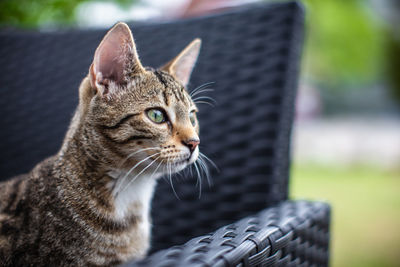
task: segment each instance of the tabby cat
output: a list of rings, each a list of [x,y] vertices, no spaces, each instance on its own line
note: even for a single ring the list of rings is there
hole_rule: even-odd
[[[185,88],[188,82],[200,49],[201,41],[196,38],[175,58],[159,69],[144,68],[139,60],[131,31],[125,23],[117,23],[105,36],[96,50],[88,75],[83,79],[79,89],[79,103],[61,148],[57,154],[41,162],[29,173],[0,184],[0,265],[11,266],[39,265],[44,266],[108,266],[143,257],[149,248],[150,228],[149,209],[157,178],[168,172],[178,172],[197,160],[199,152],[199,126],[196,116],[197,108]]]

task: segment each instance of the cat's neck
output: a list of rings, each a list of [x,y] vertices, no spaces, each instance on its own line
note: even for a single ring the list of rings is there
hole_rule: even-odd
[[[57,156],[57,164],[64,167],[62,173],[68,174],[68,177],[63,177],[72,191],[79,189],[80,193],[77,197],[82,198],[88,203],[98,203],[96,209],[108,215],[116,220],[123,220],[133,215],[141,217],[144,222],[148,220],[150,209],[150,205],[156,183],[156,177],[151,177],[147,173],[142,174],[134,172],[128,173],[124,171],[116,169],[110,169],[99,157],[95,152],[85,146],[85,142],[81,139],[84,135],[80,126],[73,123],[78,114],[76,114],[70,129],[64,141],[62,148]],[[86,190],[87,194],[81,192]]]
[[[128,214],[136,212],[140,210],[147,215],[150,211],[150,205],[156,183],[156,179],[153,175],[145,174],[128,173],[125,171],[118,170],[114,170],[109,172],[107,174],[115,179],[108,185],[112,186],[112,191],[114,202],[115,209],[117,218],[123,218]]]

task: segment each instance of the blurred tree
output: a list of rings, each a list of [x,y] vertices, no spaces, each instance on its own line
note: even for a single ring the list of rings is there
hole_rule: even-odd
[[[362,0],[302,0],[307,8],[307,29],[305,67],[305,73],[315,81],[321,84],[325,87],[337,89],[346,88],[350,86],[361,88],[366,84],[376,83],[382,73],[383,65],[387,60],[384,43],[388,40],[386,32],[378,20],[368,1]],[[52,25],[73,25],[76,20],[76,9],[82,2],[94,2],[94,0],[0,0],[0,26],[9,26],[27,28],[41,27]],[[97,0],[104,2],[113,2],[126,7],[131,5],[139,0]],[[393,77],[399,77],[396,73]],[[390,69],[394,71],[398,69]]]
[[[383,63],[384,50],[383,41],[385,37],[384,31],[369,7],[365,1],[355,0],[303,0],[307,8],[307,41],[306,50],[308,62],[306,62],[306,67],[312,78],[323,83],[339,89],[344,85],[348,85],[355,84],[361,88],[363,83],[371,83],[377,80]]]
[[[33,28],[42,26],[53,25],[61,26],[62,25],[72,25],[75,21],[75,10],[77,6],[83,2],[88,2],[92,0],[0,0],[0,26],[8,26],[26,28]],[[114,0],[115,3],[125,6],[127,6],[137,1],[135,0]]]
[[[400,71],[399,73],[400,67],[400,40],[393,35],[389,35],[388,41],[387,44],[387,56],[388,60],[386,68],[392,95],[397,101],[399,104],[400,102]]]
[[[397,101],[400,105],[400,77],[399,73],[400,67],[400,27],[399,29],[400,21],[400,1],[394,0],[383,2],[379,2],[375,0],[378,8],[382,5],[381,10],[382,15],[387,22],[387,30],[386,55],[387,60],[386,69],[386,74],[388,77],[390,87],[392,95]]]

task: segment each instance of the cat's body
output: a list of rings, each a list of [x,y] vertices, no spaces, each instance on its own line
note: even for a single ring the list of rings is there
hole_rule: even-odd
[[[112,206],[100,197],[108,198],[107,194],[84,188],[85,184],[77,182],[73,185],[65,184],[70,180],[63,177],[59,177],[54,168],[57,158],[51,158],[40,165],[28,176],[13,180],[7,184],[0,187],[1,192],[16,192],[18,195],[11,194],[11,199],[1,202],[2,210],[4,205],[5,212],[1,214],[1,230],[3,234],[0,240],[2,264],[13,266],[23,266],[29,264],[44,266],[50,264],[54,266],[73,265],[77,266],[98,265],[111,265],[120,263],[130,258],[144,256],[149,246],[149,235],[148,210],[144,210],[145,204],[140,201],[131,204],[135,206],[135,211],[122,218],[114,218]],[[75,188],[80,194],[71,194],[71,187]],[[103,179],[105,183],[109,178],[105,175]]]
[[[129,29],[125,24],[118,23],[105,37],[97,50],[89,74],[83,81],[79,89],[80,102],[60,150],[57,154],[38,164],[29,174],[20,176],[0,184],[0,265],[83,266],[97,265],[104,266],[119,264],[129,259],[143,257],[149,248],[150,232],[150,204],[157,178],[166,173],[179,171],[196,160],[198,153],[198,125],[193,112],[197,109],[183,86],[188,80],[199,51],[200,42],[196,40],[177,57],[160,70],[146,69],[140,65]]]

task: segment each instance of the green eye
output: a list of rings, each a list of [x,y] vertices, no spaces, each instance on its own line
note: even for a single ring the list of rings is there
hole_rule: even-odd
[[[196,124],[195,112],[193,110],[191,113],[190,111],[189,117],[192,125],[195,126]]]
[[[157,123],[161,123],[165,122],[166,119],[164,114],[163,111],[162,111],[158,109],[150,109],[147,111],[147,115],[153,122]]]

